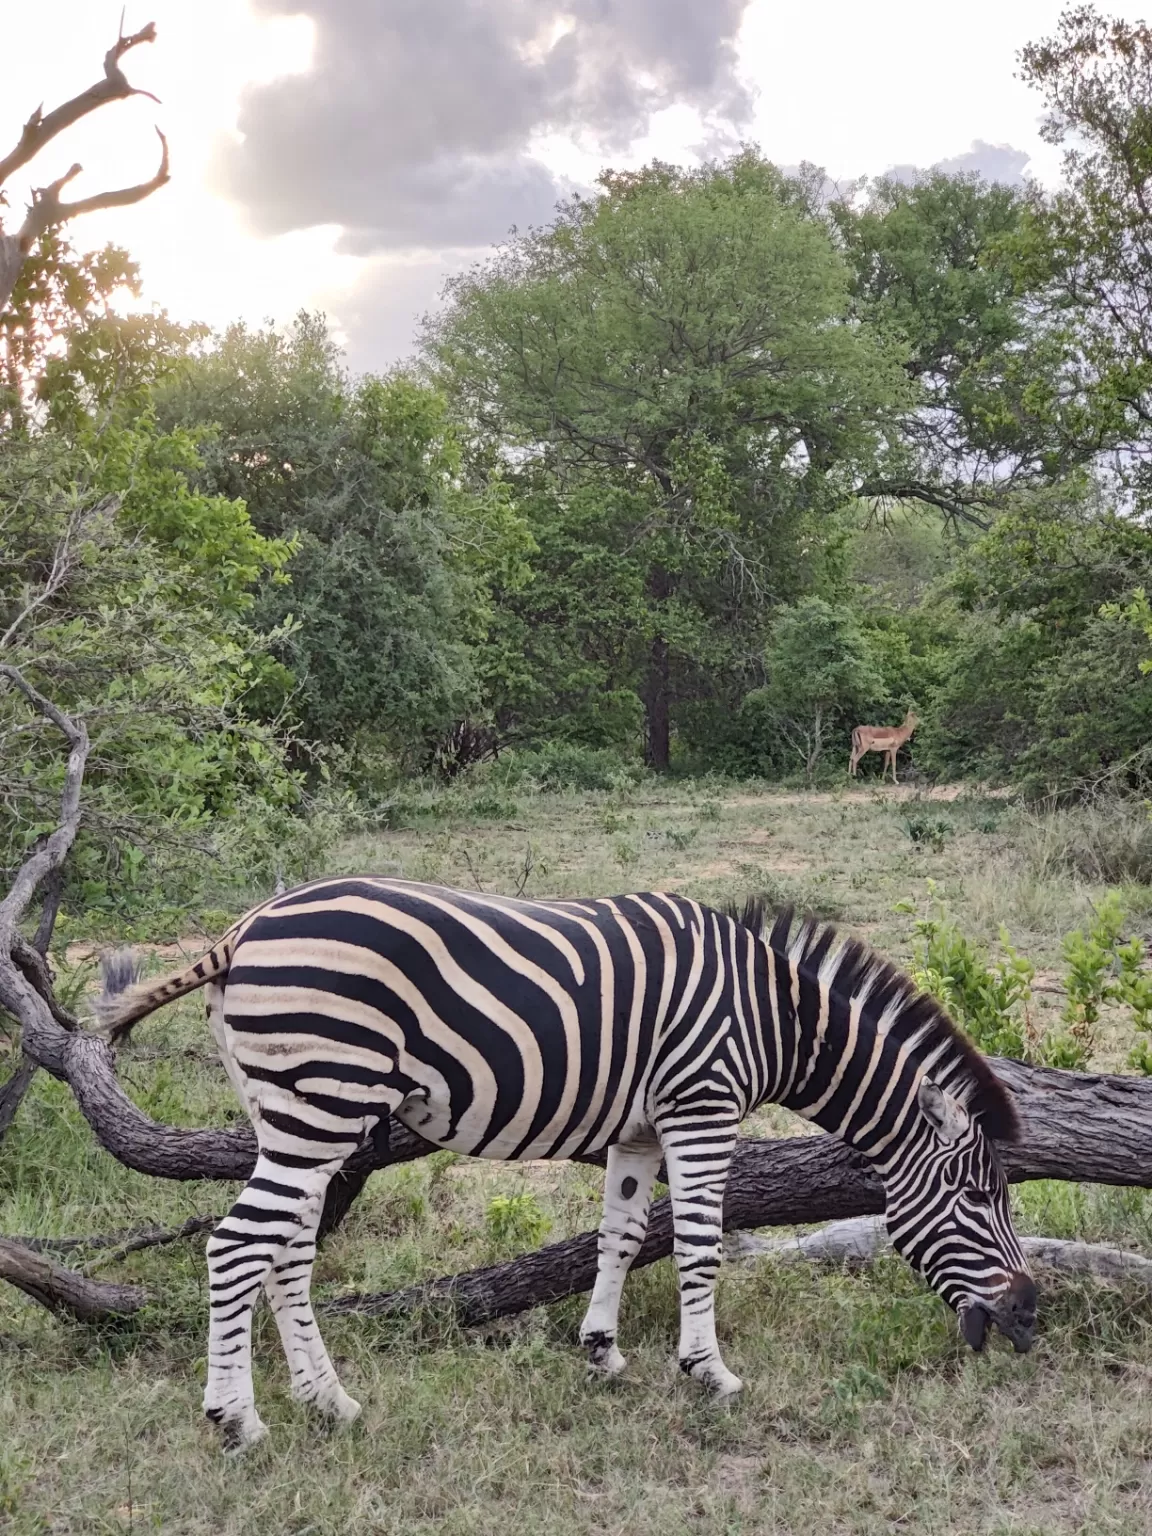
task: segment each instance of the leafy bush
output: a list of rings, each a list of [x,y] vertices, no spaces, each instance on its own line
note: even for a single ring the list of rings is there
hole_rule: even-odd
[[[1001,930],[1002,957],[991,963],[985,950],[958,930],[942,902],[935,901],[928,915],[918,919],[913,927],[917,938],[912,975],[918,986],[937,997],[984,1052],[1023,1059],[1028,1054],[1031,1034],[1030,1004],[1035,966],[1011,946],[1006,930]],[[901,904],[898,910],[912,911],[910,904]]]
[[[485,1213],[485,1228],[492,1247],[502,1253],[519,1252],[537,1248],[551,1229],[551,1219],[540,1207],[535,1195],[530,1190],[513,1195],[492,1197]]]
[[[518,750],[504,754],[489,770],[490,781],[507,788],[523,786],[546,792],[583,791],[612,791],[631,787],[643,775],[639,764],[627,762],[610,749],[589,747],[569,742],[555,741],[534,749]]]
[[[919,845],[926,845],[937,853],[942,851],[948,839],[955,834],[954,824],[945,818],[930,816],[922,813],[907,818],[905,824],[906,831],[912,842]]]

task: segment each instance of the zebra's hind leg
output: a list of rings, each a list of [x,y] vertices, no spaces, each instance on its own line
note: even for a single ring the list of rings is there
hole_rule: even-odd
[[[262,1152],[244,1191],[207,1242],[210,1295],[210,1330],[207,1380],[203,1403],[205,1415],[219,1427],[223,1450],[237,1453],[262,1438],[267,1431],[255,1408],[251,1368],[251,1329],[253,1308],[261,1287],[283,1249],[306,1228],[316,1229],[325,1189],[339,1162],[316,1167],[289,1168],[272,1161]]]
[[[604,1214],[599,1231],[597,1275],[590,1303],[580,1329],[580,1341],[588,1352],[590,1371],[611,1375],[622,1372],[626,1363],[616,1344],[620,1302],[626,1274],[645,1237],[652,1191],[662,1156],[658,1142],[647,1144],[613,1146],[609,1149],[605,1181]]]
[[[721,1400],[740,1392],[743,1382],[726,1367],[720,1355],[715,1326],[715,1283],[721,1260],[723,1198],[736,1138],[735,1125],[693,1126],[686,1124],[661,1132],[673,1211],[674,1255],[678,1270],[680,1297],[679,1363],[681,1370],[706,1384]]]
[[[316,1233],[321,1213],[319,1205],[313,1214],[310,1207],[308,1223],[275,1260],[264,1282],[266,1295],[272,1308],[291,1374],[291,1391],[294,1399],[311,1405],[337,1422],[350,1424],[361,1413],[361,1405],[343,1390],[320,1334],[310,1300],[310,1288],[316,1249]]]

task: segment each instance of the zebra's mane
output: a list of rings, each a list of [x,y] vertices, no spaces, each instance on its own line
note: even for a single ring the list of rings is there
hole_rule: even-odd
[[[886,1033],[897,1042],[914,1042],[915,1056],[928,1056],[944,1045],[932,1073],[950,1090],[979,1121],[986,1135],[1007,1143],[1019,1139],[1019,1123],[1013,1099],[984,1057],[935,998],[918,990],[909,976],[861,941],[840,936],[833,926],[808,917],[794,934],[796,915],[792,906],[775,911],[764,898],[750,897],[741,908],[733,902],[725,909],[728,916],[761,937],[780,959],[797,964],[813,981],[827,955],[838,950],[834,991],[850,995],[867,984],[867,998],[860,1017],[876,1025],[887,1011]]]

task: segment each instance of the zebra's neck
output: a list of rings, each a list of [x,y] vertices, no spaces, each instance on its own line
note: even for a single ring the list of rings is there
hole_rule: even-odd
[[[760,1102],[776,1101],[816,1123],[869,1157],[882,1173],[900,1159],[902,1149],[919,1128],[916,1092],[925,1074],[973,1109],[996,1113],[995,1095],[1004,1091],[934,1000],[917,992],[908,977],[855,941],[841,939],[832,929],[808,923],[792,934],[790,916],[784,915],[757,943],[754,960],[764,1079]]]

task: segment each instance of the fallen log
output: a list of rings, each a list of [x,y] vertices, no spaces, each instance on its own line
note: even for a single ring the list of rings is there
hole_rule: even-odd
[[[782,1238],[766,1238],[752,1232],[737,1232],[725,1245],[726,1260],[746,1262],[764,1259],[787,1262],[796,1260],[842,1266],[865,1264],[892,1248],[882,1216],[866,1216],[833,1222],[815,1231]],[[1067,1276],[1086,1277],[1105,1282],[1137,1282],[1152,1288],[1152,1259],[1102,1244],[1023,1235],[1020,1243],[1032,1268]]]
[[[1141,1078],[1067,1072],[994,1058],[993,1066],[1015,1092],[1021,1120],[1021,1140],[999,1149],[1010,1182],[1041,1178],[1152,1187],[1152,1081]],[[883,1212],[882,1184],[862,1157],[830,1136],[815,1135],[773,1140],[740,1140],[725,1197],[724,1228],[729,1231],[778,1225],[803,1225]],[[390,1293],[345,1296],[324,1303],[324,1311],[393,1317],[431,1306],[448,1305],[462,1324],[478,1324],[589,1290],[596,1273],[597,1235],[591,1231],[511,1261]],[[648,1234],[633,1265],[640,1268],[672,1252],[671,1204],[666,1197],[653,1204]]]
[[[148,1293],[139,1286],[96,1281],[75,1271],[63,1268],[44,1256],[15,1241],[0,1237],[0,1277],[8,1281],[46,1308],[87,1323],[122,1319],[139,1311],[149,1300]]]

